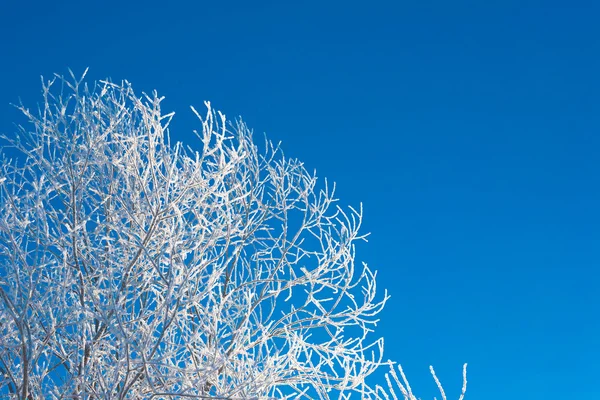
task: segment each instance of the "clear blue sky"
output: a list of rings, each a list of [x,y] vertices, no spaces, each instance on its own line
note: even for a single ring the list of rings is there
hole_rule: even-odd
[[[89,65],[91,78],[129,79],[140,92],[156,89],[166,97],[165,108],[177,111],[173,137],[192,141],[191,129],[197,127],[187,105],[209,100],[229,116],[241,115],[255,131],[282,143],[287,155],[300,158],[320,175],[336,181],[343,204],[365,203],[365,228],[372,233],[370,242],[359,247],[359,257],[378,270],[381,283],[393,296],[381,320],[380,333],[387,337],[387,357],[402,362],[423,400],[436,393],[426,367],[435,365],[450,397],[459,393],[461,363],[470,362],[469,399],[600,399],[600,324],[599,320],[600,204],[600,6],[591,1],[301,1],[192,1],[186,2],[27,1],[3,0],[0,5],[0,131],[13,132],[11,122],[22,121],[8,104],[21,98],[30,106],[39,100],[39,74],[66,73],[68,66],[80,74]]]

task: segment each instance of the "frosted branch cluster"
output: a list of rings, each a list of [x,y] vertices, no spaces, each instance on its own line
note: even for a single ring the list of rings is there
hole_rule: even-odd
[[[383,341],[371,333],[388,295],[376,296],[376,274],[365,265],[355,265],[355,243],[366,238],[360,231],[362,210],[337,206],[333,185],[321,182],[297,160],[286,158],[278,147],[267,141],[264,150],[259,151],[247,126],[240,120],[230,123],[207,103],[205,113],[195,112],[199,120],[197,150],[169,140],[168,126],[173,114],[163,114],[159,95],[137,97],[129,83],[99,82],[91,88],[81,79],[57,78],[43,85],[43,102],[36,112],[20,107],[30,123],[14,136],[6,136],[0,171],[0,394],[17,399],[153,399],[190,398],[237,399],[345,398],[353,393],[364,398],[386,399],[381,388],[369,385],[365,379],[382,363]]]

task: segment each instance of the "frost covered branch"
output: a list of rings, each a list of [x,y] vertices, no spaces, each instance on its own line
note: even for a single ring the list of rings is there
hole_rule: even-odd
[[[388,295],[376,296],[376,273],[363,264],[355,265],[355,243],[366,238],[360,231],[363,209],[341,208],[337,203],[334,186],[321,182],[297,160],[286,158],[278,147],[267,141],[264,151],[259,151],[247,126],[240,120],[231,123],[206,102],[206,113],[199,114],[198,151],[169,139],[168,126],[174,113],[161,113],[161,98],[156,94],[136,96],[129,83],[100,82],[90,87],[81,79],[57,77],[43,84],[43,102],[36,112],[20,106],[29,123],[14,136],[5,136],[0,169],[0,393],[14,399],[59,398],[113,399],[170,398],[254,399],[347,398],[351,393],[378,399],[377,388],[369,385],[366,380],[382,363],[383,339],[374,337],[372,332]]]
[[[395,400],[399,400],[394,390],[395,386],[401,393],[404,400],[417,400],[417,397],[413,394],[412,389],[402,367],[397,364],[397,369],[400,374],[401,380],[398,376],[393,364],[389,362],[389,373],[387,373],[385,377],[387,385],[387,390],[380,386],[377,386],[377,399],[386,400],[392,399]],[[444,389],[435,372],[433,366],[430,366],[430,371],[433,378],[441,395],[442,400],[447,400]],[[461,393],[458,400],[463,400],[466,392],[467,384],[467,365],[466,362],[463,366],[463,384]]]

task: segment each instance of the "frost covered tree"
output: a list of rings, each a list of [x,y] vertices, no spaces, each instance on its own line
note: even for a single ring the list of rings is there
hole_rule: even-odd
[[[105,80],[89,86],[74,76],[43,82],[43,101],[35,112],[20,106],[29,123],[13,135],[5,135],[0,170],[0,396],[18,399],[186,399],[348,398],[395,399],[394,384],[405,399],[415,399],[405,379],[403,385],[392,368],[385,390],[365,379],[380,366],[389,365],[382,360],[383,340],[372,336],[377,316],[386,302],[387,293],[376,295],[376,274],[364,264],[355,265],[355,242],[366,238],[360,231],[362,210],[337,206],[333,186],[321,182],[297,160],[286,158],[278,147],[267,141],[261,152],[254,143],[249,128],[240,120],[230,123],[206,102],[207,111],[198,115],[197,150],[169,140],[168,126],[173,114],[163,114],[159,95],[136,97],[128,81],[118,85]]]

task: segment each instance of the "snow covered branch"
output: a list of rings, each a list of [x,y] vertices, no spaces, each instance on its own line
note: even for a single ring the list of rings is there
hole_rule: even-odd
[[[338,206],[334,186],[321,182],[297,160],[286,158],[280,148],[267,141],[265,151],[259,151],[247,126],[240,120],[230,123],[207,102],[204,114],[194,110],[200,123],[197,150],[169,140],[168,126],[174,113],[161,113],[161,98],[156,94],[136,96],[129,83],[98,82],[90,88],[82,79],[57,77],[43,85],[43,102],[36,112],[20,107],[30,124],[13,137],[6,136],[0,175],[0,394],[19,399],[58,398],[110,399],[177,398],[247,399],[336,398],[355,393],[367,398],[380,398],[380,388],[370,386],[365,379],[382,364],[383,340],[372,333],[388,295],[377,296],[376,273],[363,264],[355,265],[355,243],[366,238],[360,231],[363,210]]]

